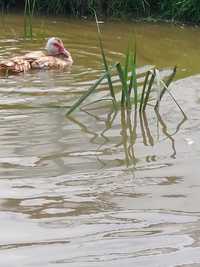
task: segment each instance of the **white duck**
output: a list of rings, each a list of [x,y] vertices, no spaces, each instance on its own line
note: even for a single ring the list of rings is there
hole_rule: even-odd
[[[22,72],[25,72],[32,69],[63,69],[73,64],[73,60],[70,53],[65,48],[61,39],[55,37],[51,37],[47,42],[46,47],[45,46],[46,51],[34,51],[26,54],[22,56],[16,56],[10,59],[2,61],[0,61],[0,73],[14,74]]]

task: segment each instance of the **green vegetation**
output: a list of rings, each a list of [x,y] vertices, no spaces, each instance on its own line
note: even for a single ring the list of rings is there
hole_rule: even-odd
[[[96,14],[95,10],[94,12],[96,21],[99,44],[101,52],[104,69],[103,75],[75,102],[68,111],[66,115],[70,114],[84,102],[96,89],[100,85],[103,80],[107,79],[108,87],[110,91],[110,96],[113,103],[115,107],[119,107],[124,108],[131,109],[134,104],[135,109],[137,110],[139,102],[139,111],[144,112],[150,100],[155,100],[153,105],[155,109],[158,109],[161,100],[165,93],[165,92],[169,92],[171,96],[181,111],[183,113],[184,113],[181,108],[173,97],[170,93],[168,89],[168,88],[174,77],[176,73],[176,66],[165,82],[160,77],[160,71],[154,68],[146,72],[142,88],[138,85],[136,70],[136,46],[133,54],[129,44],[128,48],[126,52],[124,64],[118,62],[109,67],[109,65],[104,51],[100,28]],[[117,87],[115,90],[115,84],[112,80],[112,76],[114,74],[117,79],[120,83],[120,87],[117,83]],[[156,92],[157,98],[151,96],[151,94]],[[121,95],[120,100],[121,101],[117,101],[119,95]],[[100,99],[94,102],[101,101]],[[120,105],[117,103],[120,102]]]
[[[47,14],[63,14],[75,16],[89,16],[93,15],[92,9],[96,10],[98,14],[107,17],[116,17],[139,18],[147,18],[152,17],[158,19],[176,20],[184,22],[200,23],[200,0],[36,0],[36,6],[37,12]],[[2,10],[6,10],[19,9],[23,10],[26,0],[16,1],[18,0],[0,0],[0,6]],[[34,0],[30,0],[31,5]]]
[[[33,32],[32,19],[34,14],[35,6],[37,0],[25,0],[24,15],[24,35],[25,39],[27,37],[32,38],[33,34]]]
[[[154,68],[146,72],[142,88],[138,84],[136,72],[136,64],[132,65],[133,64],[123,65],[119,62],[114,65],[115,68],[110,69],[108,72],[104,72],[98,80],[77,100],[69,109],[66,115],[70,115],[75,109],[79,108],[82,103],[92,94],[103,81],[109,77],[112,85],[113,90],[116,88],[114,92],[114,98],[112,95],[110,90],[111,97],[110,100],[112,100],[115,107],[116,108],[120,107],[121,109],[124,108],[131,109],[133,105],[137,109],[139,103],[139,111],[144,112],[149,102],[151,102],[151,106],[158,110],[158,108],[162,98],[166,92],[168,92],[184,116],[183,111],[168,89],[168,88],[174,77],[176,72],[176,66],[169,77],[165,81],[160,79],[159,70]],[[118,81],[120,81],[120,86],[118,85],[115,88],[115,83],[112,80],[112,74],[115,69],[115,78],[117,73],[118,77]],[[118,95],[121,95],[120,101],[115,101],[118,99]],[[159,87],[156,87],[156,82],[159,81]],[[105,100],[105,99],[100,99],[92,103]],[[131,67],[131,72],[127,72],[129,67]],[[158,98],[155,97],[155,92],[158,96]],[[154,99],[154,103],[152,102]],[[132,93],[133,91],[133,97]]]

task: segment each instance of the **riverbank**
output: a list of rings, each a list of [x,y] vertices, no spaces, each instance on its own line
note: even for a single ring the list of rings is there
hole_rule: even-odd
[[[35,0],[35,13],[50,15],[65,15],[79,17],[88,17],[93,16],[92,8],[93,8],[98,12],[98,16],[107,17],[130,19],[146,19],[174,21],[178,21],[183,23],[194,24],[200,24],[200,3],[195,0],[176,0],[172,1],[164,0],[159,0],[155,2],[154,0],[111,0],[104,1],[95,0],[97,1],[86,0],[82,1],[78,0],[73,0],[69,1],[65,0],[57,0],[53,1],[41,0]],[[16,10],[23,10],[26,0],[22,1],[10,0],[0,0],[0,6],[3,12]]]

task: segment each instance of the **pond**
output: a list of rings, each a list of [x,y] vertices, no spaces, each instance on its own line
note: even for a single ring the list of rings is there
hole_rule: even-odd
[[[112,105],[105,103],[78,111],[68,118],[65,116],[67,109],[102,73],[102,61],[97,39],[96,27],[93,21],[38,17],[34,21],[34,39],[30,40],[23,40],[23,16],[7,15],[1,18],[0,59],[29,51],[41,49],[49,36],[61,37],[73,56],[74,64],[70,71],[42,71],[0,78],[0,188],[0,266],[9,267],[23,267],[27,266],[42,267],[66,266],[73,267],[137,266],[153,267],[158,266],[200,266],[199,228],[200,224],[200,190],[199,167],[200,145],[199,140],[200,86],[199,65],[200,29],[196,27],[175,26],[168,24],[109,22],[101,23],[106,54],[112,62],[122,60],[129,38],[132,34],[136,37],[138,62],[139,67],[155,65],[159,68],[165,69],[178,65],[177,81],[172,85],[172,92],[187,116],[187,121],[169,96],[165,97],[158,115],[151,108],[142,116],[133,112],[129,114],[114,111]],[[96,93],[101,95],[105,88]]]

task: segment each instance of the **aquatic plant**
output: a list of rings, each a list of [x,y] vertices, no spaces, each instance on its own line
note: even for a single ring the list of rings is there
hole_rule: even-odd
[[[200,23],[200,1],[198,0],[175,0],[171,1],[167,0],[162,0],[161,2],[160,0],[159,6],[161,17],[172,20],[176,20],[196,23]]]
[[[4,0],[0,0],[0,4],[1,14],[4,15],[4,13],[8,11],[11,5],[15,3],[15,0],[8,0],[10,1]]]
[[[132,66],[132,70],[128,73],[131,75],[127,75],[127,67],[118,62],[112,68],[109,72],[104,72],[98,80],[77,100],[69,109],[66,114],[67,115],[71,114],[74,110],[80,106],[97,88],[108,76],[112,77],[111,72],[116,68],[118,75],[118,79],[120,82],[120,92],[115,92],[115,99],[111,98],[115,107],[127,108],[131,109],[133,105],[137,110],[139,103],[139,111],[143,113],[146,109],[149,102],[153,100],[155,101],[155,104],[151,104],[156,109],[158,109],[160,103],[165,93],[168,92],[173,99],[176,104],[183,114],[184,114],[182,109],[168,89],[169,86],[172,81],[176,71],[176,67],[172,72],[166,80],[161,79],[155,74],[160,71],[154,68],[150,70],[145,73],[145,77],[142,88],[138,85],[136,71],[136,65]],[[155,83],[155,79],[160,79],[160,88],[156,88]],[[116,103],[116,96],[121,93],[120,103],[117,101]],[[116,85],[112,82],[113,89]],[[159,95],[156,99],[155,95]],[[94,102],[101,101],[100,99]],[[116,86],[119,87],[119,85]]]
[[[93,10],[95,18],[97,29],[99,44],[101,52],[102,58],[104,65],[105,70],[107,74],[107,79],[110,91],[110,93],[112,97],[114,102],[116,102],[115,94],[114,91],[111,77],[110,75],[108,63],[105,55],[103,44],[101,36],[101,33],[98,20],[96,13],[96,12],[97,11]]]
[[[24,36],[25,38],[29,37],[27,38],[32,38],[33,34],[33,26],[32,21],[34,13],[36,2],[36,0],[25,0],[24,13]]]
[[[134,52],[130,47],[129,43],[125,56],[125,63],[118,62],[109,66],[105,53],[98,19],[95,11],[94,10],[95,19],[97,27],[97,31],[100,50],[104,67],[104,72],[102,76],[90,87],[86,93],[81,96],[71,107],[68,111],[66,115],[68,115],[81,105],[83,101],[87,98],[93,93],[103,80],[107,79],[109,89],[111,98],[113,101],[114,105],[118,104],[116,100],[117,99],[116,94],[121,93],[120,104],[121,107],[125,107],[131,109],[134,104],[136,110],[139,101],[140,104],[139,109],[140,112],[145,111],[148,103],[151,98],[151,94],[155,89],[155,79],[157,83],[157,94],[158,96],[155,103],[154,107],[157,108],[163,96],[167,90],[174,77],[176,72],[176,67],[172,72],[167,81],[163,81],[160,77],[158,70],[154,68],[146,72],[142,90],[140,94],[141,89],[138,85],[136,71],[137,68],[136,63],[136,44],[134,48]],[[114,71],[117,76],[117,79],[120,83],[120,92],[114,90],[115,84],[112,80],[112,75]]]
[[[37,0],[37,6],[38,11],[47,14],[65,14],[82,17],[92,16],[93,14],[91,7],[98,11],[98,14],[109,17],[111,16],[116,17],[145,18],[149,18],[149,17],[183,21],[196,23],[200,23],[200,1],[198,0],[132,0],[101,0],[103,1],[95,0],[51,0]],[[9,9],[12,7],[22,8],[22,3],[25,1],[7,0],[0,0],[0,7],[5,10]]]

